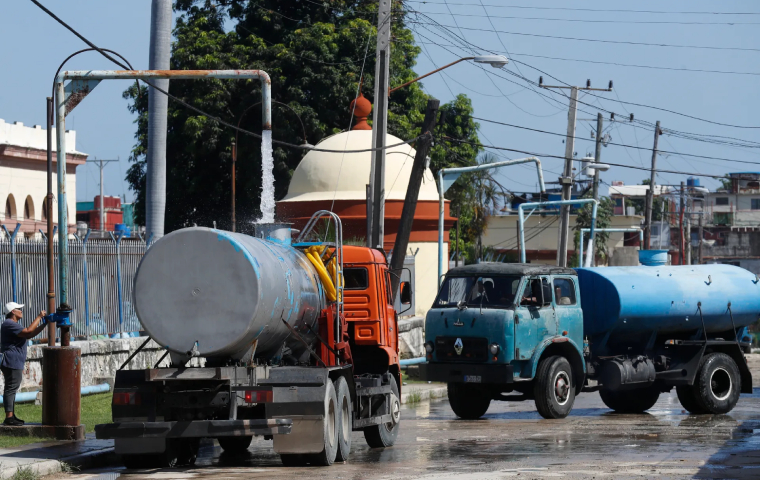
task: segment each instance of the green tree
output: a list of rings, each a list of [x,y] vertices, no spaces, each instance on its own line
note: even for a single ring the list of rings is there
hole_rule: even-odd
[[[637,215],[646,216],[646,200],[643,198],[634,198],[628,199],[625,200],[627,206],[633,206],[635,210],[635,214]],[[654,197],[653,205],[652,218],[653,221],[659,221],[662,217],[665,201],[662,197]],[[644,179],[641,185],[650,185],[650,179]]]
[[[349,127],[349,102],[354,98],[363,73],[362,93],[372,100],[374,83],[377,3],[364,0],[336,0],[329,2],[285,2],[273,0],[177,0],[174,7],[178,15],[172,48],[172,69],[264,69],[272,79],[272,99],[287,104],[290,110],[273,103],[273,138],[297,144],[307,141],[312,144]],[[234,131],[171,101],[169,105],[167,149],[167,196],[166,231],[196,223],[207,224],[217,221],[220,228],[230,228],[231,144],[235,137]],[[262,99],[257,81],[208,80],[171,81],[170,92],[192,105],[235,124],[248,108]],[[238,224],[242,226],[259,216],[261,181],[260,139],[239,134],[237,169],[237,204]],[[131,189],[136,192],[136,215],[138,223],[144,223],[147,114],[147,97],[132,86],[123,96],[131,100],[130,110],[138,114],[136,140],[127,177]],[[389,100],[389,133],[404,139],[419,135],[427,97],[417,83],[395,92]],[[394,41],[390,60],[391,85],[397,85],[417,77],[413,69],[420,51],[405,23],[404,14],[395,14],[391,30]],[[441,107],[450,114],[437,132],[477,143],[476,126],[469,117],[472,112],[471,104],[464,95]],[[293,171],[303,156],[303,151],[275,146],[274,152],[276,197],[283,198]],[[472,162],[478,149],[468,145],[449,145],[444,141],[432,150],[433,165],[449,165],[453,160],[448,148]],[[242,118],[241,127],[254,132],[262,131],[260,107],[254,107]],[[303,133],[297,115],[303,121],[307,139]],[[458,117],[462,111],[467,113],[464,119]]]

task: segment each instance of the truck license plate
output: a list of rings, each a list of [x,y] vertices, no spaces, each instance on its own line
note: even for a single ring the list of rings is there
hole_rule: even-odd
[[[481,383],[481,376],[479,375],[465,375],[464,378],[464,382],[467,383]]]

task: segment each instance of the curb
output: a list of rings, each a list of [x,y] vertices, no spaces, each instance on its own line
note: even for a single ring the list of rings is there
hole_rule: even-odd
[[[409,392],[401,394],[401,403],[403,404],[416,403],[438,399],[447,398],[447,386],[429,389],[415,389],[414,386],[407,386],[406,388]]]
[[[106,448],[68,457],[64,457],[56,460],[48,459],[15,465],[11,467],[4,467],[0,459],[0,479],[12,478],[19,469],[28,469],[40,476],[46,476],[60,473],[66,469],[64,465],[78,469],[88,469],[113,464],[117,460],[113,447]]]

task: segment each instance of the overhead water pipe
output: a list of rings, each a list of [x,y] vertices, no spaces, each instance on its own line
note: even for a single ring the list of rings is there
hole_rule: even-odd
[[[624,233],[637,232],[639,233],[640,245],[643,246],[643,240],[644,236],[643,231],[640,227],[632,227],[630,228],[606,228],[596,229],[596,233],[597,232]],[[583,245],[585,233],[589,232],[591,230],[588,228],[582,228],[580,231],[580,241],[578,251],[578,267],[583,267],[583,260],[584,256],[583,251]]]
[[[521,249],[521,263],[526,263],[526,249],[524,237],[524,223],[537,208],[547,206],[576,205],[592,204],[592,218],[590,231],[589,252],[592,252],[595,235],[595,230],[597,214],[597,210],[599,202],[593,199],[576,199],[574,200],[567,200],[540,202],[525,203],[518,205],[519,229],[519,233]],[[524,217],[524,208],[533,208],[527,217]],[[587,257],[585,266],[589,266],[590,257]]]
[[[443,264],[444,260],[443,249],[444,209],[445,202],[444,195],[447,190],[454,184],[461,174],[477,171],[486,170],[507,166],[528,163],[535,163],[536,165],[541,193],[545,193],[545,188],[541,163],[539,157],[528,157],[519,159],[483,164],[467,167],[443,168],[438,171],[439,209],[438,242],[438,285],[440,286],[441,278],[443,274]]]
[[[63,304],[68,305],[68,231],[66,179],[66,159],[65,118],[101,80],[122,79],[134,80],[143,79],[204,79],[208,78],[223,79],[257,79],[261,81],[263,106],[262,113],[263,130],[272,130],[271,111],[271,81],[269,75],[262,70],[92,70],[90,71],[65,71],[57,75],[55,82],[56,102],[56,112],[58,216],[61,232],[58,237],[59,247],[58,251],[60,300],[59,307]],[[65,80],[72,80],[68,84],[64,86]]]

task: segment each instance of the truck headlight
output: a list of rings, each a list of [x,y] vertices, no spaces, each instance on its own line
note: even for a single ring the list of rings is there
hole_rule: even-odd
[[[425,343],[425,349],[427,354],[432,354],[434,350],[434,343],[431,341],[429,341]]]
[[[498,354],[500,350],[500,346],[498,344],[494,343],[489,346],[490,353],[495,356],[496,355]]]

